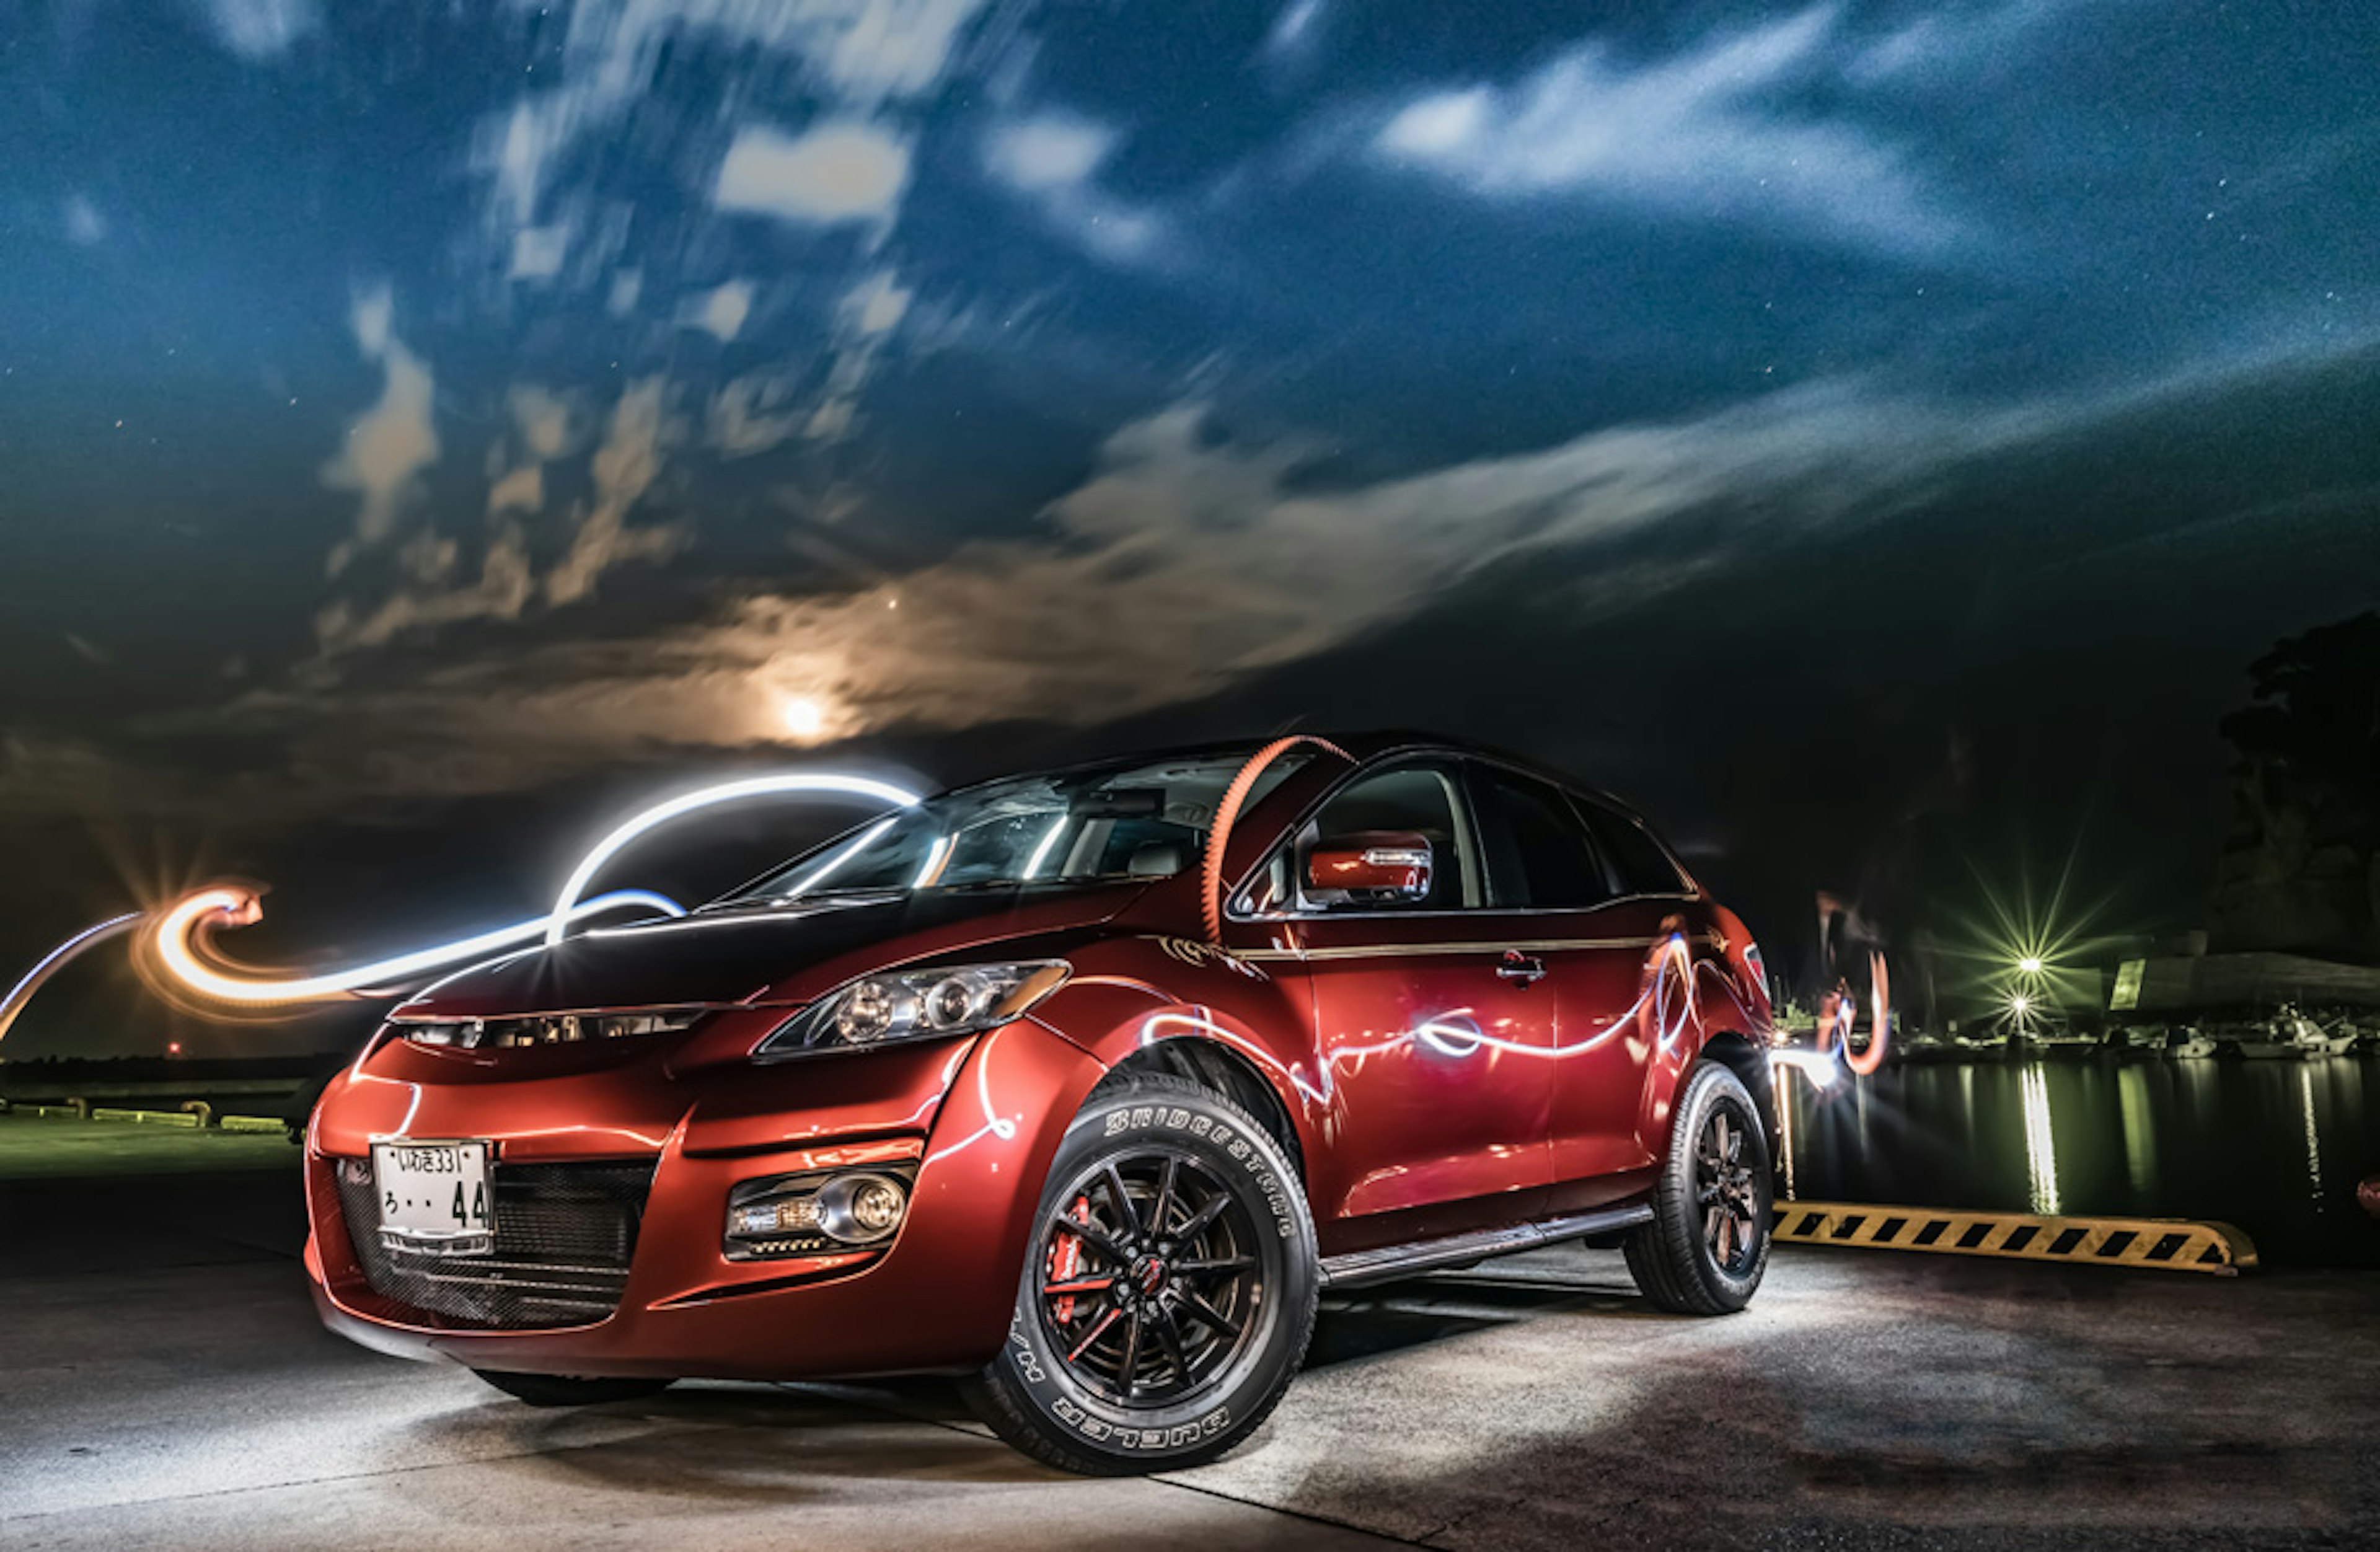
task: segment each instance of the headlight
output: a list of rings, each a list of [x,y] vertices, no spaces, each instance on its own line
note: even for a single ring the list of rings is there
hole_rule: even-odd
[[[978,1033],[1017,1018],[1062,985],[1071,972],[1064,961],[1032,961],[883,973],[854,981],[811,1004],[764,1040],[754,1054],[759,1058],[786,1057],[821,1050],[860,1048],[894,1041]]]

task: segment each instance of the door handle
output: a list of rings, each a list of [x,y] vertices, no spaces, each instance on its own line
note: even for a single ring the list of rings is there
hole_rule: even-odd
[[[1542,959],[1524,953],[1518,950],[1507,950],[1495,973],[1501,978],[1525,986],[1534,983],[1546,976],[1547,968]]]

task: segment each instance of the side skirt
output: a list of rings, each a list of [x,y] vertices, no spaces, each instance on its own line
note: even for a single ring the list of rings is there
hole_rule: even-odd
[[[1324,1257],[1320,1264],[1323,1285],[1334,1290],[1391,1279],[1439,1267],[1465,1264],[1575,1239],[1623,1231],[1652,1220],[1654,1214],[1650,1205],[1640,1203],[1503,1229],[1473,1231],[1447,1237]]]

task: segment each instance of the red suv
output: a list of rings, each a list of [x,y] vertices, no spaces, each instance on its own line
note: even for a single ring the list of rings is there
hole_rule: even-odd
[[[555,1405],[635,1397],[685,1376],[785,1379],[951,1371],[1002,1436],[1044,1461],[1084,1473],[1164,1470],[1213,1459],[1257,1427],[1301,1364],[1320,1292],[1576,1238],[1618,1245],[1654,1304],[1702,1316],[1742,1308],[1767,1264],[1773,1118],[1765,980],[1753,940],[1635,817],[1608,797],[1498,754],[1407,735],[1149,755],[969,785],[866,824],[683,919],[586,934],[474,967],[408,1000],[322,1101],[309,1132],[310,1274],[326,1323],[375,1350],[465,1364],[525,1401]]]

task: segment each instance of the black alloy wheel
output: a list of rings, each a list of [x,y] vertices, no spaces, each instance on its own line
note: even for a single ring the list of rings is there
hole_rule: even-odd
[[[1748,1272],[1760,1249],[1761,1194],[1751,1168],[1742,1161],[1747,1128],[1743,1118],[1727,1104],[1714,1104],[1696,1138],[1694,1156],[1695,1201],[1702,1213],[1703,1234],[1716,1265],[1730,1276],[1740,1277]]]
[[[1044,1333],[1079,1381],[1103,1399],[1122,1407],[1175,1401],[1211,1383],[1249,1339],[1264,1295],[1250,1208],[1201,1160],[1180,1148],[1153,1148],[1108,1156],[1074,1185],[1066,1208],[1046,1219],[1039,1261],[1047,1275],[1039,1303]]]
[[[1008,1342],[965,1388],[971,1405],[1006,1441],[1045,1463],[1087,1474],[1117,1474],[1179,1469],[1215,1459],[1252,1434],[1274,1407],[1302,1361],[1314,1321],[1320,1280],[1313,1228],[1301,1181],[1280,1144],[1237,1103],[1183,1077],[1148,1073],[1111,1080],[1087,1100],[1056,1151],[1025,1255]]]
[[[1764,1276],[1770,1247],[1773,1186],[1767,1134],[1754,1098],[1731,1070],[1707,1059],[1689,1073],[1675,1099],[1670,1151],[1657,1171],[1652,1195],[1653,1220],[1630,1232],[1624,1243],[1628,1265],[1645,1298],[1658,1307],[1675,1313],[1711,1316],[1738,1312],[1748,1304]]]

